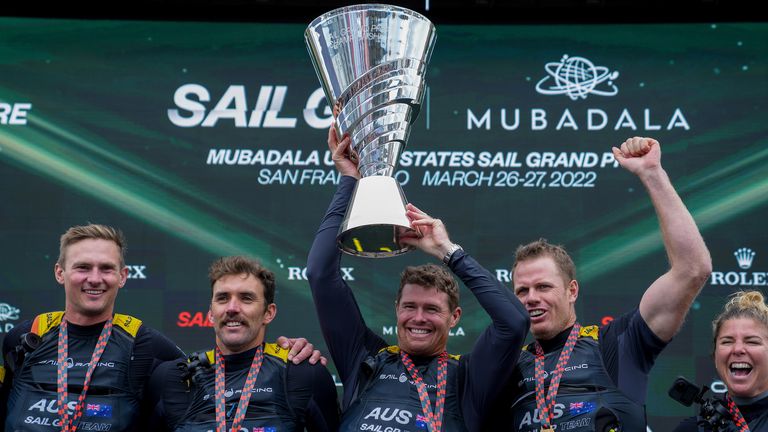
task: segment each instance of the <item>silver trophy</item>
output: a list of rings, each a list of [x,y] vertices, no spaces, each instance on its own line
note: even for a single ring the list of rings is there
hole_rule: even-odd
[[[330,106],[334,108],[339,139],[347,132],[350,136],[353,153],[358,157],[361,178],[355,189],[337,238],[339,246],[345,253],[369,257],[389,257],[407,252],[411,247],[400,244],[399,237],[411,228],[405,212],[406,199],[399,184],[393,177],[396,164],[409,136],[411,125],[417,117],[424,97],[426,68],[431,55],[435,39],[435,26],[422,15],[401,7],[379,4],[363,4],[333,10],[313,20],[304,34],[310,56]]]

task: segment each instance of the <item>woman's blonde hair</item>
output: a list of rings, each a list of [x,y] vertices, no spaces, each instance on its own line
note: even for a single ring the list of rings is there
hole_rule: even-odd
[[[768,305],[766,305],[764,295],[758,291],[740,291],[731,295],[730,299],[725,305],[721,313],[717,316],[713,322],[713,336],[715,343],[723,323],[728,320],[736,318],[750,318],[761,324],[768,330]]]

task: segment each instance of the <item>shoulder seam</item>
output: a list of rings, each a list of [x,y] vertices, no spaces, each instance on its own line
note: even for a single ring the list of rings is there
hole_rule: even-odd
[[[64,314],[64,311],[54,311],[40,314],[36,316],[32,324],[31,331],[41,337],[52,329],[60,324]]]
[[[274,343],[265,343],[264,348],[264,353],[273,357],[279,359],[285,363],[288,363],[288,356],[289,350],[282,348],[278,344]]]
[[[584,326],[580,328],[579,335],[580,338],[591,338],[598,342],[599,332],[599,327],[596,325],[590,325],[588,326]]]
[[[129,315],[120,314],[116,313],[113,319],[114,324],[125,330],[128,333],[135,338],[142,324],[141,320]]]

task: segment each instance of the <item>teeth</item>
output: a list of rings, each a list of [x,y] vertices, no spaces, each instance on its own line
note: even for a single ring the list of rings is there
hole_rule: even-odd
[[[99,290],[86,290],[84,291],[88,294],[96,295],[100,294],[105,291]]]
[[[240,322],[230,321],[226,323],[226,327],[238,327],[242,325]]]
[[[424,329],[411,329],[412,334],[413,333],[420,334],[425,334],[429,333],[429,331]]]
[[[745,362],[735,362],[730,364],[730,375],[737,377],[744,377],[748,376],[751,372],[752,366]]]
[[[532,317],[536,317],[541,315],[545,312],[542,310],[531,310],[530,309],[529,314]]]

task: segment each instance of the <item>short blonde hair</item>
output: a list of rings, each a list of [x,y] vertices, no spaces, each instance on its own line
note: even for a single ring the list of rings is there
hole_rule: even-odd
[[[100,239],[114,242],[117,246],[119,251],[120,268],[123,268],[125,264],[124,257],[126,246],[125,238],[120,230],[109,226],[97,224],[89,224],[87,225],[70,227],[60,238],[60,251],[57,263],[64,268],[67,248],[71,245],[84,240],[91,239]]]
[[[543,257],[548,257],[552,258],[566,283],[567,284],[572,280],[576,280],[576,270],[574,262],[566,250],[564,246],[551,244],[545,238],[541,238],[525,245],[519,245],[515,253],[515,260],[512,266],[511,271],[513,275],[519,263],[528,260],[537,259]]]
[[[765,298],[761,292],[757,291],[739,291],[731,295],[731,299],[726,303],[721,313],[715,319],[712,324],[713,328],[713,337],[715,344],[721,328],[725,321],[736,318],[750,318],[761,324],[768,330],[768,306],[765,302]]]

